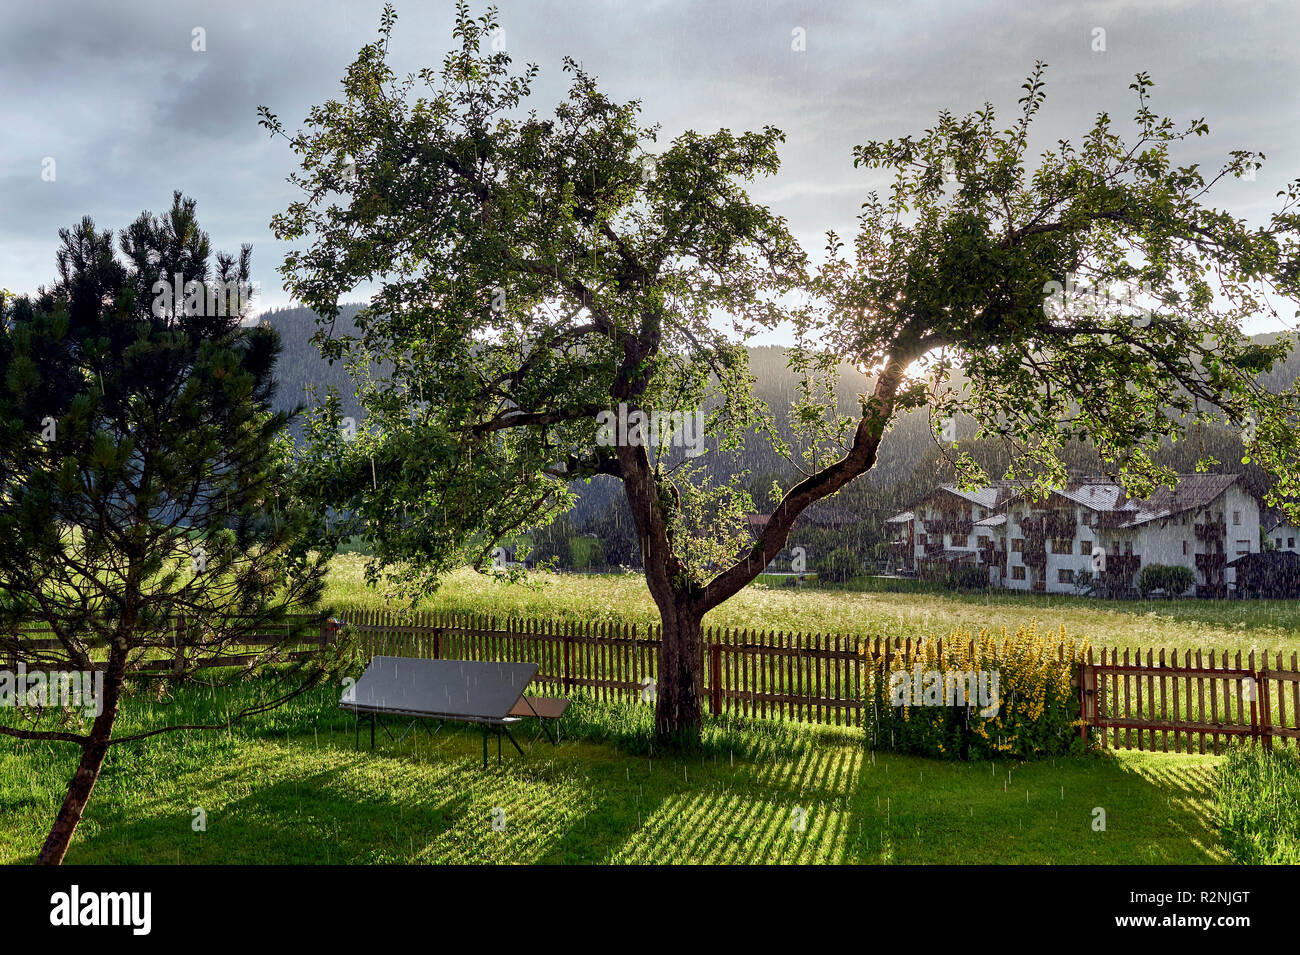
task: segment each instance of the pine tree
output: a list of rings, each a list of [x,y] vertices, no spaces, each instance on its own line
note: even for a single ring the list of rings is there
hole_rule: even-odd
[[[54,287],[4,303],[0,340],[0,659],[40,672],[103,672],[93,719],[46,706],[22,707],[0,732],[23,739],[67,742],[81,748],[80,761],[37,861],[58,864],[66,852],[111,746],[172,730],[222,727],[291,698],[322,676],[322,659],[290,663],[291,614],[318,604],[327,552],[312,550],[318,518],[297,503],[284,431],[289,415],[272,411],[278,339],[273,328],[243,324],[248,311],[250,246],[235,255],[215,253],[196,220],[194,202],[177,193],[166,216],[143,214],[115,240],[88,218],[61,234]],[[160,659],[170,660],[174,680],[194,676],[196,661],[238,656],[244,667],[277,664],[274,697],[210,726],[164,726],[114,737],[118,715],[132,697],[130,674]],[[251,656],[243,637],[283,632],[285,639]],[[49,629],[46,641],[23,639],[18,628],[35,624]],[[229,670],[203,669],[204,681]]]

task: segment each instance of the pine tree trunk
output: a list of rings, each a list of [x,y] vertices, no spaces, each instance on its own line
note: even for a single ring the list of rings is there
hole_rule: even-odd
[[[703,666],[702,620],[700,615],[683,597],[674,595],[672,606],[660,608],[662,624],[662,639],[656,699],[655,723],[657,736],[661,740],[688,747],[698,744],[702,730]]]
[[[108,662],[102,694],[103,707],[94,722],[77,768],[69,784],[64,800],[35,862],[41,865],[58,865],[62,863],[95,785],[106,755],[118,709],[121,691],[124,682],[126,657],[125,642],[115,643]]]

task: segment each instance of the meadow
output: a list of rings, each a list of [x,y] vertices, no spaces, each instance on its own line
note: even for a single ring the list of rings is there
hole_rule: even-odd
[[[1262,823],[1249,812],[1259,801],[1253,790],[1222,792],[1225,757],[1113,751],[1030,762],[948,762],[870,751],[861,730],[729,717],[708,719],[702,752],[683,758],[654,752],[650,706],[602,704],[577,694],[555,749],[531,726],[520,739],[527,753],[481,769],[478,731],[448,726],[434,737],[392,721],[372,753],[367,733],[337,708],[338,686],[325,686],[229,730],[167,734],[113,748],[68,857],[70,863],[655,863],[1223,863],[1235,857],[1268,862],[1292,857],[1295,836],[1270,815]],[[751,586],[709,616],[713,626],[910,637],[1029,624],[1115,646],[1292,650],[1300,646],[1300,609],[1283,603],[1193,601],[1107,602],[1078,598],[884,591],[876,580],[836,589]],[[474,614],[650,624],[657,613],[638,575],[536,575],[528,585],[509,584],[462,569],[419,608]],[[0,863],[30,862],[59,804],[76,756],[72,747],[8,740],[0,749]],[[170,724],[211,721],[268,689],[257,678],[222,690],[134,683],[116,734]],[[336,609],[395,608],[399,597],[364,585],[362,556],[341,555],[332,562],[327,600]],[[1225,841],[1215,796],[1232,811]],[[1260,851],[1260,831],[1278,833]]]
[[[323,688],[231,731],[185,732],[114,747],[68,856],[67,863],[970,863],[1209,863],[1226,861],[1213,817],[1214,758],[1130,753],[1019,763],[940,762],[867,751],[859,734],[826,728],[710,722],[703,751],[687,759],[660,757],[649,745],[649,707],[613,707],[579,699],[565,718],[558,748],[527,732],[520,739],[528,755],[482,766],[478,732],[448,727],[432,738],[417,730],[397,744],[381,730],[377,749],[336,706],[337,688]],[[0,864],[30,862],[55,812],[74,760],[71,748],[22,742],[0,749]],[[213,716],[230,698],[184,687],[160,700],[133,699],[121,729]],[[256,696],[255,681],[238,692]]]
[[[1013,630],[1036,620],[1040,632],[1060,630],[1099,646],[1242,651],[1300,651],[1300,601],[1156,600],[1099,600],[1087,597],[1003,593],[963,594],[920,588],[898,593],[872,589],[881,584],[864,579],[840,588],[752,585],[710,613],[705,622],[711,626],[813,633],[850,633],[870,637],[936,637],[958,630]],[[642,578],[636,574],[534,574],[528,584],[511,584],[465,569],[450,574],[433,596],[417,604],[420,609],[469,614],[645,624],[655,623],[659,617]],[[332,561],[327,600],[340,609],[393,608],[403,604],[398,595],[366,587],[363,574],[364,557],[343,554]]]

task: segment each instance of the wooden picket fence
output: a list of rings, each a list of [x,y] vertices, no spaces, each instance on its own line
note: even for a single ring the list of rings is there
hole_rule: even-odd
[[[1227,652],[1184,651],[1180,662],[1178,651],[1149,650],[1131,649],[1101,649],[1099,662],[1094,662],[1091,655],[1080,671],[1083,735],[1090,734],[1105,747],[1170,752],[1177,752],[1220,753],[1232,739],[1247,738],[1269,745],[1300,739],[1300,658],[1292,652],[1288,666],[1281,653],[1253,652],[1230,659]]]
[[[1287,668],[1280,653],[1230,662],[1225,654],[1168,651],[1103,649],[1092,653],[1077,675],[1081,701],[1081,735],[1092,735],[1105,747],[1171,751],[1221,752],[1229,737],[1251,737],[1267,743],[1300,739],[1300,668],[1294,653]],[[646,702],[657,675],[661,630],[655,625],[463,616],[433,612],[407,613],[373,610],[340,614],[341,621],[355,631],[363,654],[475,660],[526,660],[540,665],[536,681],[540,692],[564,695],[582,689],[599,701]],[[911,638],[865,638],[850,634],[813,634],[707,627],[703,635],[704,696],[710,713],[861,727],[868,679],[873,668],[909,668],[915,643]]]
[[[363,654],[453,659],[530,661],[540,665],[536,680],[541,692],[563,694],[583,689],[599,701],[646,702],[657,677],[661,630],[655,625],[460,616],[433,612],[404,614],[374,610],[340,614],[341,621],[355,630]],[[850,634],[797,633],[751,629],[704,628],[702,652],[704,695],[708,712],[843,726],[862,726],[869,679],[873,668],[911,668],[913,651],[921,643],[910,638],[867,638]]]
[[[1081,707],[1080,734],[1110,748],[1219,754],[1232,738],[1300,744],[1300,654],[1251,652],[1230,658],[1226,652],[1104,648],[1090,653],[1077,675]],[[599,701],[648,702],[658,674],[660,626],[370,610],[339,613],[339,623],[354,631],[362,654],[474,660],[525,660],[539,664],[536,684],[539,692],[565,695],[581,690]],[[710,713],[860,727],[872,669],[911,668],[914,639],[706,627],[703,636],[704,696]],[[203,656],[203,639],[177,621],[174,646],[156,647],[130,664],[133,675],[167,676],[195,668],[249,666],[263,657],[258,653]],[[294,617],[287,631],[246,635],[238,644],[250,647],[282,646],[278,659],[304,660],[334,639],[334,625],[318,615]],[[31,628],[16,634],[24,659],[39,660],[42,651],[57,651],[59,644],[47,630]]]
[[[355,630],[365,654],[475,660],[526,660],[540,665],[535,681],[542,692],[561,694],[583,689],[599,701],[646,702],[657,678],[661,631],[657,625],[468,617],[437,613],[398,614],[382,610],[339,614],[341,621]],[[705,628],[703,653],[705,698],[710,712],[840,725],[861,725],[864,682],[872,654],[890,651],[856,636]]]

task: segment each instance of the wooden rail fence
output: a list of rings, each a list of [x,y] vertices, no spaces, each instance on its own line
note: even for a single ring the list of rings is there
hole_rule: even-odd
[[[1081,735],[1093,734],[1103,746],[1168,751],[1171,737],[1174,751],[1219,752],[1230,736],[1252,737],[1263,741],[1300,740],[1300,670],[1295,653],[1286,667],[1281,654],[1250,656],[1230,664],[1226,654],[1168,651],[1102,649],[1098,663],[1093,652],[1076,676],[1081,702]],[[364,653],[475,660],[528,660],[539,664],[538,682],[543,692],[567,693],[583,688],[601,701],[646,702],[656,677],[660,639],[658,626],[465,616],[435,613],[400,614],[383,611],[342,613],[342,621],[356,630]],[[910,668],[914,640],[706,627],[703,636],[704,695],[709,712],[852,726],[862,726],[867,682],[872,668]]]
[[[532,661],[540,665],[536,681],[544,692],[565,693],[584,688],[600,701],[648,702],[657,676],[660,641],[660,627],[628,624],[464,617],[436,613],[396,614],[379,610],[340,614],[342,621],[357,631],[365,653],[473,660],[507,659]],[[703,641],[704,695],[708,711],[840,725],[861,725],[865,675],[872,653],[896,652],[851,635],[796,634],[777,631],[706,628]]]
[[[1227,652],[1105,648],[1091,652],[1076,674],[1081,709],[1080,734],[1110,748],[1182,752],[1219,753],[1231,738],[1250,738],[1268,745],[1300,739],[1300,654],[1252,652],[1230,659]],[[584,690],[600,701],[647,702],[653,698],[661,642],[659,626],[454,615],[434,612],[405,613],[373,610],[340,613],[340,623],[354,630],[363,654],[475,660],[526,660],[537,663],[540,691],[565,694]],[[875,669],[909,668],[920,640],[706,627],[702,647],[704,697],[710,713],[861,727],[870,674]],[[260,654],[201,655],[204,640],[179,626],[173,647],[156,647],[131,663],[133,674],[163,676],[194,668],[248,666]],[[252,647],[285,644],[284,660],[305,659],[333,639],[333,624],[317,615],[293,618],[291,640],[282,632],[247,635],[236,643]],[[47,631],[28,629],[19,633],[23,656],[60,647]]]
[[[545,692],[565,693],[584,688],[600,701],[646,702],[657,676],[661,628],[621,624],[464,616],[436,613],[398,614],[382,610],[339,614],[342,622],[356,630],[364,654],[476,660],[526,660],[539,664],[537,682]],[[921,643],[910,638],[867,638],[850,634],[797,633],[751,629],[705,628],[702,641],[703,695],[709,713],[861,727],[871,669],[911,668],[913,650]]]
[[[1300,740],[1300,661],[1293,652],[1287,664],[1281,653],[1249,652],[1244,660],[1240,650],[1232,660],[1226,652],[1184,651],[1180,662],[1178,651],[1152,650],[1131,650],[1101,649],[1099,663],[1089,658],[1080,675],[1083,735],[1091,734],[1105,747],[1170,752],[1171,737],[1174,752],[1218,753],[1233,738],[1251,738],[1271,747],[1275,741]]]
[[[156,640],[139,651],[128,663],[128,674],[141,677],[174,675],[194,669],[218,667],[248,667],[265,659],[265,653],[231,653],[231,648],[284,647],[275,659],[286,663],[307,659],[333,640],[334,625],[319,615],[293,615],[282,627],[268,628],[226,641],[210,638],[182,618],[173,621],[168,627],[172,638],[165,643]],[[13,670],[18,662],[13,650],[21,650],[30,670],[40,664],[42,652],[52,651],[51,662],[58,663],[62,644],[47,627],[24,627],[17,631],[9,655],[0,647],[0,662]],[[92,648],[101,647],[104,641],[88,640],[87,645]],[[106,663],[100,660],[97,664],[101,669]]]

